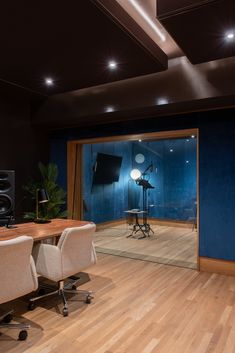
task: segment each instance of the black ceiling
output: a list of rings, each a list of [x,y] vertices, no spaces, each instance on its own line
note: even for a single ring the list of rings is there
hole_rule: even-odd
[[[201,63],[228,57],[235,56],[235,44],[234,40],[228,41],[225,35],[231,31],[235,34],[235,0],[177,0],[173,1],[169,0],[157,0],[158,18],[166,29],[175,40],[185,54],[193,64]]]
[[[0,79],[14,83],[40,93],[48,95],[73,90],[159,71],[163,69],[160,63],[153,57],[105,14],[90,0],[44,0],[36,1],[24,0],[20,1],[10,0],[1,2],[0,9],[0,45],[1,49],[0,64]],[[117,70],[111,71],[107,68],[107,62],[112,58],[120,64]],[[54,86],[48,88],[43,81],[47,77],[52,77],[56,82]]]

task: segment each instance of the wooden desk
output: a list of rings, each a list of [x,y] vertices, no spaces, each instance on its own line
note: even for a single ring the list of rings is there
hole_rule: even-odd
[[[16,224],[16,228],[8,229],[4,227],[0,227],[0,241],[5,240],[11,239],[19,236],[26,235],[33,237],[34,241],[38,241],[54,237],[59,237],[65,228],[72,227],[77,227],[85,225],[90,222],[67,219],[55,219],[48,223],[43,224],[39,224],[32,222],[28,223]]]

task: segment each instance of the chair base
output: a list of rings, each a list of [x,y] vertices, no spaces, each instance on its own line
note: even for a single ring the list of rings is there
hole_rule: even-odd
[[[27,339],[28,333],[27,331],[30,327],[30,325],[22,323],[18,324],[9,323],[13,320],[13,310],[9,310],[9,311],[0,314],[0,330],[1,328],[12,329],[16,329],[20,330],[18,337],[19,338],[17,339],[22,341]]]
[[[72,283],[72,287],[70,283],[70,285],[72,289],[68,289],[66,285],[65,287],[64,281],[59,281],[58,284],[58,289],[48,293],[40,295],[36,297],[30,299],[28,307],[29,310],[34,310],[36,306],[35,302],[38,300],[54,295],[59,295],[62,299],[64,305],[63,310],[62,312],[64,317],[68,316],[69,312],[68,309],[68,305],[65,293],[75,294],[82,293],[86,294],[85,295],[85,301],[83,301],[87,304],[90,304],[92,299],[93,299],[91,291],[79,290],[76,288],[76,284],[77,280],[76,281]]]

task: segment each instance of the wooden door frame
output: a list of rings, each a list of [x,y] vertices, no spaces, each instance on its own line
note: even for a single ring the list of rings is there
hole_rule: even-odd
[[[83,219],[83,200],[82,189],[83,171],[82,160],[83,144],[90,144],[123,141],[133,141],[144,140],[144,141],[181,138],[186,138],[195,135],[197,138],[197,206],[197,241],[196,246],[197,264],[197,268],[199,271],[199,243],[200,239],[199,234],[199,221],[200,223],[199,214],[200,201],[199,198],[199,130],[198,128],[186,129],[169,131],[165,131],[145,133],[113,136],[105,137],[100,137],[67,141],[67,197],[68,217],[75,219]],[[78,191],[78,198],[75,202],[74,195],[75,186]]]

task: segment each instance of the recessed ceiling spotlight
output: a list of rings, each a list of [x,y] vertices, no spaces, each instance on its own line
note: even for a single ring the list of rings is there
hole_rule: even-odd
[[[142,142],[142,140],[140,139],[137,141]]]
[[[115,110],[113,106],[108,106],[106,107],[105,108],[105,112],[109,113],[107,112],[113,112]]]
[[[161,97],[163,98],[158,98],[156,102],[157,105],[165,105],[169,103],[168,99],[166,98]]]
[[[162,32],[161,30],[157,25],[149,16],[144,10],[136,1],[137,0],[129,0],[129,1],[137,11],[144,19],[154,31],[159,37],[163,42],[166,41],[166,37],[165,36]]]
[[[109,61],[108,65],[109,69],[114,70],[117,68],[117,62],[113,60]]]
[[[186,160],[186,164],[189,164],[189,160]]]
[[[194,139],[195,137],[195,135],[191,135],[191,138]]]
[[[234,32],[229,32],[226,34],[226,38],[229,40],[233,40],[235,37]]]
[[[173,152],[173,149],[170,149],[170,152]]]
[[[52,78],[46,78],[45,81],[46,85],[51,86],[55,83],[54,82]]]

